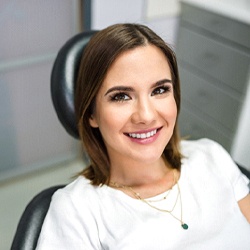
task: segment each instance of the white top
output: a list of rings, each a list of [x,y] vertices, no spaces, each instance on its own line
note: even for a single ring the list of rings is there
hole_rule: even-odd
[[[183,141],[181,145],[184,156],[179,183],[182,201],[183,220],[189,227],[187,231],[183,229],[180,222],[168,213],[158,211],[150,207],[142,201],[132,198],[120,191],[106,186],[96,187],[91,185],[88,180],[83,177],[79,177],[72,183],[65,188],[56,192],[53,197],[50,208],[46,217],[39,240],[37,249],[57,249],[78,250],[82,249],[137,250],[153,250],[182,249],[201,250],[212,249],[219,250],[250,249],[250,225],[240,211],[237,201],[245,197],[248,193],[248,179],[242,175],[225,150],[216,143],[206,139],[195,141]],[[153,202],[155,206],[170,209],[173,205],[178,193],[178,188],[176,184],[165,201]],[[180,198],[172,214],[178,218],[181,218],[180,203]],[[158,199],[165,194],[150,199]]]

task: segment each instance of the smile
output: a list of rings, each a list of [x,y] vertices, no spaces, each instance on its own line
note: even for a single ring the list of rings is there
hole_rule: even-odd
[[[144,133],[128,133],[127,135],[130,137],[140,139],[144,139],[149,138],[153,136],[157,133],[157,129],[154,129],[154,130]]]

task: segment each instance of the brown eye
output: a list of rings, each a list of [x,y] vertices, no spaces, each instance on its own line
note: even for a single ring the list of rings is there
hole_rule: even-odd
[[[156,95],[161,95],[165,93],[170,91],[172,89],[168,86],[160,86],[162,87],[158,87],[154,89],[151,95],[153,96]]]
[[[111,97],[111,101],[121,102],[126,101],[131,99],[127,94],[123,93],[117,93],[112,96]]]

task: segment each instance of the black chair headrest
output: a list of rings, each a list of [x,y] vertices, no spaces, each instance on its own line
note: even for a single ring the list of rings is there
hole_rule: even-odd
[[[67,132],[75,138],[79,139],[74,104],[74,90],[81,58],[83,51],[90,39],[97,31],[88,31],[76,35],[66,42],[59,52],[54,63],[51,75],[51,91],[52,101],[57,114],[58,118]]]

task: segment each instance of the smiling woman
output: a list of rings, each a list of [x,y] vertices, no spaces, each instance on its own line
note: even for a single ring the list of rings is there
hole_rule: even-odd
[[[195,141],[184,141],[179,138],[177,123],[180,106],[180,85],[177,65],[174,52],[162,39],[146,26],[135,24],[117,24],[98,32],[90,41],[83,54],[76,86],[75,107],[77,114],[79,134],[90,159],[90,166],[81,172],[77,179],[65,188],[55,193],[41,232],[37,249],[142,249],[190,249],[194,250],[207,249],[248,249],[250,244],[250,199],[247,178],[241,173],[228,154],[220,145],[207,139]]]
[[[147,27],[139,25],[126,24],[124,25],[116,25],[109,27],[96,35],[90,42],[84,53],[80,68],[76,94],[76,100],[75,104],[78,115],[79,123],[79,130],[84,146],[87,150],[92,162],[91,167],[83,172],[85,176],[92,181],[92,184],[97,185],[109,182],[111,173],[115,167],[111,167],[110,161],[111,161],[110,155],[106,153],[108,149],[101,131],[104,127],[99,127],[97,123],[98,117],[95,111],[109,122],[113,120],[115,124],[125,119],[125,113],[128,117],[128,112],[133,112],[130,116],[131,121],[138,122],[141,116],[145,117],[141,119],[150,119],[154,111],[152,107],[155,105],[166,112],[170,112],[170,108],[166,108],[167,102],[174,101],[174,111],[178,113],[180,105],[180,90],[178,70],[174,53],[165,42]],[[177,126],[172,127],[173,136],[170,135],[163,148],[164,157],[170,164],[174,168],[179,169],[181,162],[181,155],[179,149],[179,136]],[[152,121],[152,124],[140,124],[133,127],[125,127],[120,132],[122,135],[131,133],[134,134],[142,134],[154,130],[160,131],[160,125],[161,121]],[[129,153],[134,154],[139,150],[138,145],[136,150],[132,149],[134,144]],[[98,109],[104,106],[108,108],[98,112]],[[140,151],[145,157],[150,151],[148,146],[148,153]],[[112,141],[117,146],[121,141]],[[127,142],[131,142],[128,138],[124,138]],[[92,129],[89,125],[92,120]],[[167,126],[161,131],[164,133]],[[174,121],[175,122],[177,114],[175,114]],[[167,144],[168,150],[164,150]],[[152,97],[147,100],[148,95]],[[100,122],[105,122],[102,118]],[[93,130],[93,127],[99,128]],[[135,112],[136,108],[139,112]],[[126,148],[130,148],[127,144]]]
[[[160,49],[151,45],[146,45],[124,52],[118,56],[111,66],[96,97],[95,103],[95,107],[89,121],[91,126],[99,129],[108,153],[110,163],[110,174],[109,179],[115,180],[124,183],[124,177],[128,181],[140,178],[135,176],[135,172],[132,166],[138,170],[138,175],[149,164],[161,165],[163,169],[156,167],[147,172],[148,178],[154,178],[154,175],[161,175],[165,171],[166,167],[164,162],[161,156],[173,133],[174,128],[177,115],[177,111],[173,87],[171,81],[171,71],[167,59]],[[127,168],[128,160],[131,167]]]

